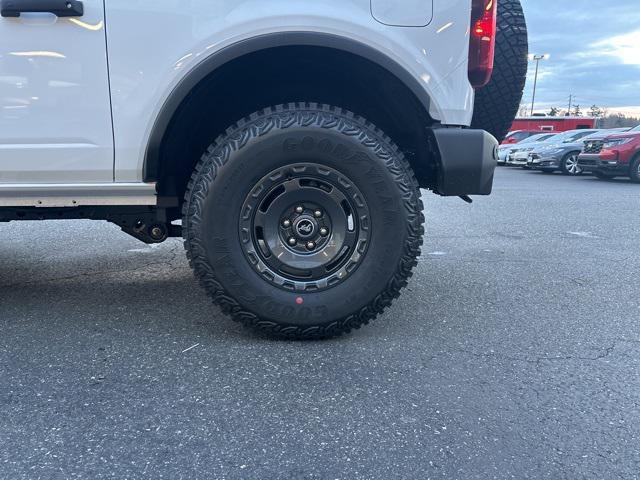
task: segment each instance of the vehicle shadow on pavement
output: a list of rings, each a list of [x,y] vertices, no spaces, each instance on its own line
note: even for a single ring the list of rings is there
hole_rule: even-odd
[[[89,336],[98,331],[124,335],[134,341],[143,341],[147,334],[189,338],[196,337],[204,342],[216,344],[222,341],[244,343],[302,343],[297,341],[279,339],[245,328],[222,313],[201,288],[188,264],[181,239],[172,239],[158,245],[145,245],[125,235],[112,225],[89,221],[73,222],[57,221],[53,222],[20,222],[7,224],[0,231],[0,323],[9,335],[10,325],[19,323],[28,330],[47,329],[51,335],[55,330],[71,332],[80,331]],[[322,341],[331,344],[390,334],[389,323],[393,321],[393,336],[405,336],[404,326],[410,328],[403,312],[411,301],[410,292],[368,327],[339,338]],[[70,235],[67,225],[73,228],[74,235]],[[421,328],[429,323],[421,320]]]
[[[48,265],[40,261],[11,257],[8,251],[0,249],[0,262],[3,266],[3,272],[0,276],[0,320],[6,334],[12,322],[31,323],[27,328],[63,331],[83,331],[90,336],[97,332],[109,332],[125,335],[137,341],[149,334],[159,334],[175,337],[199,335],[206,342],[222,340],[242,342],[295,342],[266,335],[241,326],[222,313],[201,288],[183,256],[172,257],[170,252],[159,250],[139,265],[127,265],[130,256],[125,251],[120,255],[112,255],[108,267],[100,260],[66,258],[56,260]]]

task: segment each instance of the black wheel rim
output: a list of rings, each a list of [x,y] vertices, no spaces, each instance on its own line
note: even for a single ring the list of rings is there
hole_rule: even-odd
[[[369,209],[364,197],[352,181],[343,174],[334,169],[314,163],[300,163],[286,166],[273,171],[260,180],[246,197],[240,217],[240,241],[246,257],[258,274],[269,282],[283,289],[302,292],[323,290],[336,286],[352,275],[362,261],[368,247],[370,235],[370,220]]]

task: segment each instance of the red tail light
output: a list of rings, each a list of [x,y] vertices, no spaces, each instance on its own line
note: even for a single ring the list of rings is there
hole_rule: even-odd
[[[472,85],[476,88],[482,87],[490,81],[494,65],[495,44],[497,27],[497,2],[500,0],[473,0],[472,7],[470,38],[469,65],[469,79]]]

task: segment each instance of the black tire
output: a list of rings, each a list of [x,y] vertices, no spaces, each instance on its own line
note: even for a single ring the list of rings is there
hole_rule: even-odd
[[[574,176],[582,175],[583,171],[582,167],[578,166],[578,155],[581,153],[578,151],[568,153],[560,160],[560,170],[563,175]]]
[[[189,183],[183,208],[183,234],[188,258],[197,278],[223,312],[245,325],[280,337],[307,339],[333,337],[361,327],[386,309],[407,284],[420,254],[423,232],[423,207],[417,182],[409,165],[396,145],[371,123],[345,110],[324,105],[298,103],[267,108],[251,115],[229,128],[203,155]],[[265,218],[289,201],[289,189],[281,186],[292,181],[291,192],[301,191],[306,195],[323,195],[314,183],[329,182],[325,190],[358,202],[354,209],[367,208],[368,219],[357,211],[353,221],[358,223],[359,232],[366,231],[365,244],[359,240],[352,252],[361,252],[359,262],[334,284],[325,280],[301,279],[279,284],[280,277],[286,277],[285,270],[273,271],[266,264],[279,261],[280,257],[262,257],[263,251],[248,252],[257,243],[253,228],[261,211]],[[293,203],[295,212],[281,218],[272,233],[287,223],[281,219],[291,218],[300,225],[295,206],[306,209],[309,204],[297,200]],[[281,250],[299,248],[286,246],[279,233],[275,241]],[[295,281],[315,289],[311,291],[293,290]],[[277,191],[281,197],[270,199]]]
[[[635,159],[633,159],[630,166],[630,170],[629,175],[631,179],[632,182],[636,183],[640,183],[640,155],[636,155]]]
[[[518,111],[524,90],[528,65],[528,38],[526,22],[520,0],[499,0],[498,7],[496,46],[493,74],[490,83],[476,91],[474,113],[471,127],[486,130],[502,142],[509,130]]]
[[[603,172],[595,171],[591,173],[598,179],[601,180],[610,180],[616,177],[615,176],[615,175],[608,174]]]

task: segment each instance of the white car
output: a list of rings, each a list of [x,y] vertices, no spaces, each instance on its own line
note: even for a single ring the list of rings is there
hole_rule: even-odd
[[[534,150],[534,147],[524,147],[526,148],[519,149],[515,151],[510,153],[507,158],[506,164],[512,166],[526,166],[527,164],[529,153]]]
[[[540,142],[546,141],[557,134],[554,132],[547,132],[534,135],[527,138],[516,144],[500,145],[498,151],[498,165],[505,165],[509,156],[517,151],[522,148],[527,148],[530,144]]]
[[[155,243],[183,235],[190,264],[205,290],[222,310],[244,325],[284,337],[315,338],[339,335],[366,324],[389,306],[407,284],[418,259],[423,238],[422,187],[444,196],[487,195],[491,193],[498,138],[505,135],[521,98],[526,72],[527,31],[519,0],[321,0],[132,1],[128,0],[0,0],[0,221],[85,218],[110,221],[144,242]]]

